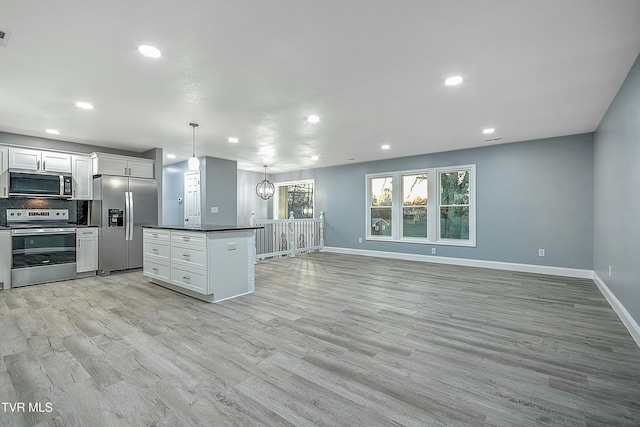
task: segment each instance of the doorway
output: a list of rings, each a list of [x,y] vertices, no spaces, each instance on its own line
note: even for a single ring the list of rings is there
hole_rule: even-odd
[[[200,172],[186,172],[184,181],[185,185],[184,210],[184,219],[185,225],[201,225],[201,207]]]

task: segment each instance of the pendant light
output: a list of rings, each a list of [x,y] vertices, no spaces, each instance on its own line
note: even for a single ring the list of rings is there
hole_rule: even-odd
[[[198,158],[196,157],[195,152],[195,128],[199,126],[197,123],[189,123],[189,124],[193,129],[193,152],[192,156],[188,161],[188,166],[190,171],[199,171],[199,165],[200,163]]]
[[[265,173],[265,179],[258,183],[256,187],[256,193],[262,200],[267,200],[273,196],[275,192],[275,188],[274,184],[270,182],[267,178],[267,165],[264,165]]]

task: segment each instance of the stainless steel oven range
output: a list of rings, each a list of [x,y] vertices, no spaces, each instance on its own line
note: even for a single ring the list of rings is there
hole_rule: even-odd
[[[76,228],[73,224],[69,224],[69,213],[67,209],[7,209],[7,225],[11,228],[12,244],[12,287],[17,287],[55,281],[72,279],[76,277]]]

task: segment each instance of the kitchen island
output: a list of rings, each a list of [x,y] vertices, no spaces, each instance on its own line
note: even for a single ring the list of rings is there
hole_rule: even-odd
[[[143,226],[143,274],[151,279],[153,283],[207,302],[217,302],[254,292],[254,231],[260,227],[245,227],[212,225],[184,226],[164,226]]]

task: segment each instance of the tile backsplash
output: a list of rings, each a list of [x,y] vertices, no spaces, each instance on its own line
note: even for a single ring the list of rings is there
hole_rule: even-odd
[[[12,197],[5,199],[0,199],[0,226],[6,226],[6,209],[69,209],[69,222],[85,226],[88,222],[89,201],[83,201],[70,200],[47,198],[33,198]]]

